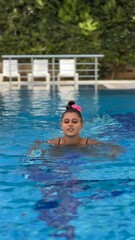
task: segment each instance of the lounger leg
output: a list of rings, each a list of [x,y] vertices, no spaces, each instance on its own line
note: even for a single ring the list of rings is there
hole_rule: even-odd
[[[21,78],[19,73],[18,77],[18,81],[21,82]]]
[[[78,74],[76,74],[75,77],[74,81],[75,79],[75,90],[78,90],[79,89],[78,82]]]
[[[60,75],[58,75],[58,82],[57,87],[58,85],[58,90],[60,90]]]
[[[29,74],[28,75],[28,82],[31,82],[31,76],[33,75]]]
[[[49,90],[50,90],[50,76],[48,74],[46,77],[46,89]]]
[[[3,79],[3,74],[0,74],[0,82],[4,82],[3,81],[4,77]]]

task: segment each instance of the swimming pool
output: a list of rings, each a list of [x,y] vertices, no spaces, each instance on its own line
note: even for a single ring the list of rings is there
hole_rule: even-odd
[[[93,90],[89,90],[54,92],[33,90],[29,91],[23,90],[14,90],[0,93],[0,193],[0,235],[2,240],[32,240],[63,240],[68,239],[85,240],[89,239],[96,240],[108,240],[116,239],[120,240],[135,239],[135,229],[134,225],[135,211],[135,156],[134,152],[135,146],[135,91],[114,91],[100,90],[95,94]],[[27,154],[35,139],[45,140],[62,135],[59,124],[61,115],[64,110],[68,100],[74,100],[83,108],[84,126],[82,133],[83,136],[116,143],[124,147],[125,151],[115,159],[109,158],[105,150],[96,150],[96,154],[91,154],[91,149],[85,154],[85,149],[71,149],[53,147],[46,144],[41,147],[47,150],[46,158],[29,158]]]

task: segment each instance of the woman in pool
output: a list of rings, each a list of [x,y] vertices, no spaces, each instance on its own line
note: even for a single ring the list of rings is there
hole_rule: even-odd
[[[47,142],[45,141],[35,141],[35,143],[33,147],[29,152],[30,156],[35,156],[41,155],[40,156],[40,157],[44,156],[46,152],[47,151],[39,149],[41,144],[46,143],[48,143],[55,146],[77,146],[81,149],[79,150],[82,151],[81,146],[93,146],[100,146],[109,147],[110,157],[114,157],[121,152],[121,147],[114,144],[100,141],[88,138],[82,138],[80,135],[81,130],[83,126],[83,123],[81,111],[81,107],[77,105],[76,105],[74,101],[69,101],[65,111],[62,116],[61,119],[61,128],[63,131],[63,135],[64,136],[53,139],[48,140]],[[97,155],[97,151],[94,147],[94,155],[98,156]],[[90,149],[89,154],[92,154],[92,149]],[[104,149],[102,149],[102,152],[104,152]],[[35,151],[36,151],[36,155],[35,155]]]

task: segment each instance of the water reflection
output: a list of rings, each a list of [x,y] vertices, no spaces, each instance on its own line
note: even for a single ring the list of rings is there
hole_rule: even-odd
[[[60,237],[64,237],[66,239],[75,239],[75,230],[74,226],[69,222],[76,217],[78,207],[82,202],[73,195],[82,190],[82,187],[78,183],[76,178],[72,172],[70,166],[64,165],[57,161],[57,163],[50,160],[37,159],[39,160],[34,159],[32,164],[27,165],[27,171],[26,178],[36,182],[42,194],[42,199],[41,199],[35,203],[35,210],[39,212],[39,219],[46,222],[49,226],[54,228],[54,232],[52,235],[59,239]]]
[[[61,147],[61,146],[51,146],[48,149],[48,155],[44,158],[36,157],[38,158],[32,158],[24,159],[22,164],[25,165],[25,178],[30,180],[36,182],[36,185],[40,190],[42,194],[42,198],[35,203],[35,210],[39,212],[39,219],[46,222],[48,226],[54,229],[51,236],[58,238],[62,237],[66,239],[75,239],[75,227],[72,222],[77,217],[78,213],[78,209],[85,202],[86,204],[94,199],[103,199],[111,196],[115,197],[119,195],[123,194],[123,191],[119,191],[111,192],[107,193],[102,187],[95,190],[95,185],[93,191],[92,184],[96,185],[98,181],[84,180],[80,179],[76,175],[74,171],[77,166],[84,166],[90,162],[93,158],[94,154],[96,154],[96,160],[98,155],[97,150],[92,150],[92,147],[88,147],[84,146],[80,147],[76,146]],[[90,159],[90,153],[93,156]],[[89,173],[91,175],[91,169]],[[101,162],[101,155],[100,160]]]

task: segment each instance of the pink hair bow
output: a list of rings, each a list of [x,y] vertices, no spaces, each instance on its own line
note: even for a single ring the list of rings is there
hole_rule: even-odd
[[[81,106],[74,104],[73,103],[72,108],[73,108],[79,111],[80,112],[82,112],[82,110]]]

